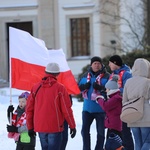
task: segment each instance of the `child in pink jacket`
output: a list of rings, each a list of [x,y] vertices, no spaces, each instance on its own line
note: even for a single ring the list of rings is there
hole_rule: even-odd
[[[118,85],[118,75],[114,75],[111,80],[108,81],[105,86],[107,94],[107,100],[102,96],[98,96],[97,99],[98,104],[99,104],[106,113],[105,123],[105,127],[108,128],[107,133],[107,139],[111,133],[115,133],[115,134],[120,136],[121,137],[122,126],[122,122],[120,118],[120,116],[122,108],[122,97],[120,93],[120,91]]]

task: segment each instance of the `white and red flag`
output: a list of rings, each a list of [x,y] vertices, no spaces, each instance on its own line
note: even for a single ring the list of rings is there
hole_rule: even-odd
[[[9,39],[10,59],[10,86],[11,88],[15,88],[23,90],[27,90],[30,91],[33,85],[41,80],[45,73],[45,68],[47,64],[51,62],[55,62],[59,64],[60,68],[60,74],[58,77],[58,81],[63,84],[66,88],[69,94],[73,94],[75,95],[80,93],[80,91],[77,84],[75,79],[68,65],[66,60],[65,55],[62,49],[56,50],[48,50],[45,45],[44,41],[43,41],[32,36],[27,32],[14,28],[10,27],[9,30]]]

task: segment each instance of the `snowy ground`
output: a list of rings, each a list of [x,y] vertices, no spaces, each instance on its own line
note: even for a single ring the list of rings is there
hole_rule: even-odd
[[[15,144],[13,140],[14,139],[10,139],[7,137],[7,133],[6,126],[8,123],[6,112],[7,112],[7,107],[9,106],[10,102],[10,92],[11,94],[12,93],[12,104],[14,105],[15,109],[18,104],[18,97],[21,93],[22,92],[21,90],[13,89],[12,88],[12,92],[11,92],[9,88],[0,88],[0,119],[1,117],[0,126],[0,147],[1,147],[0,149],[7,150],[15,150]],[[82,120],[82,102],[78,102],[77,99],[73,98],[73,109],[76,123],[77,127],[77,134],[75,138],[73,139],[70,138],[70,135],[69,138],[66,150],[81,150],[82,148],[81,128]],[[94,121],[91,127],[91,147],[92,145],[91,149],[94,149],[94,147],[96,140],[96,132],[95,123]],[[36,150],[41,150],[40,144],[38,136],[37,137],[36,146]]]

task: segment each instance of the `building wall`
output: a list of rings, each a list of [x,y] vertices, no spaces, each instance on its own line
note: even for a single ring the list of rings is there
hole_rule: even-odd
[[[112,5],[113,0],[109,0],[106,4],[106,0],[75,0],[77,1],[71,0],[66,0],[64,1],[58,1],[59,13],[58,12],[59,20],[59,37],[60,45],[64,50],[70,67],[73,72],[73,74],[77,76],[81,71],[83,67],[90,63],[90,58],[97,55],[101,57],[102,58],[108,55],[111,55],[117,53],[119,54],[121,48],[120,41],[116,40],[120,38],[120,33],[119,26],[116,26],[119,24],[119,20],[117,20],[113,17],[118,15],[119,11],[119,0],[115,1],[117,5]],[[91,50],[91,55],[86,57],[82,56],[80,56],[75,58],[71,57],[70,52],[71,51],[70,46],[70,29],[69,22],[70,18],[81,18],[85,17],[89,17],[90,19],[90,28]],[[112,39],[116,41],[116,44],[111,44]],[[105,10],[105,13],[102,13],[101,10]]]
[[[59,35],[60,47],[63,48],[64,52],[65,52],[68,63],[74,75],[77,76],[81,71],[83,67],[90,63],[90,59],[91,57],[96,55],[102,57],[100,37],[100,22],[99,13],[97,13],[99,6],[99,1],[97,0],[89,1],[91,0],[75,0],[77,1],[71,0],[67,0],[63,1],[58,1],[59,13],[58,12],[59,20]],[[71,54],[70,33],[70,25],[69,23],[70,19],[75,18],[83,18],[85,17],[89,17],[90,19],[90,29],[91,51],[91,55],[86,57],[84,56],[75,57],[71,57],[70,52]]]
[[[90,59],[94,56],[98,56],[103,57],[111,53],[109,48],[111,48],[110,40],[113,35],[109,32],[107,32],[107,28],[105,26],[101,26],[101,20],[104,16],[100,15],[99,11],[100,7],[100,0],[28,0],[24,1],[16,0],[9,0],[5,1],[0,1],[0,34],[1,32],[0,41],[0,68],[3,68],[4,72],[0,70],[0,75],[3,79],[7,79],[8,74],[8,52],[6,43],[7,43],[6,23],[15,22],[32,21],[33,25],[33,36],[41,39],[45,41],[47,48],[51,48],[56,49],[63,48],[69,66],[73,73],[77,77],[82,71],[83,67],[90,63]],[[71,18],[83,18],[88,16],[90,19],[90,26],[91,54],[88,56],[84,56],[72,57],[70,53],[71,53],[70,39],[70,26],[69,22]],[[106,41],[108,46],[108,47],[104,46]]]
[[[0,34],[1,32],[0,41],[0,78],[2,78],[6,80],[8,80],[9,74],[8,68],[9,66],[8,62],[9,64],[8,58],[9,60],[9,54],[7,44],[8,39],[7,35],[6,24],[12,22],[25,22],[32,21],[33,25],[33,34],[36,38],[38,36],[38,32],[37,13],[37,2],[33,0],[20,1],[18,0],[10,1],[12,0],[8,0],[6,1],[0,1]]]
[[[44,40],[47,47],[48,48],[55,48],[55,29],[54,18],[55,20],[54,11],[54,1],[57,1],[55,0],[38,0],[38,22],[39,38],[43,40]]]

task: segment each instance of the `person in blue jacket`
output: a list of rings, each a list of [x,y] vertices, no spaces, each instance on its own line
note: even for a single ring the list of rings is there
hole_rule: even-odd
[[[120,91],[121,91],[121,94],[123,94],[124,87],[127,80],[132,77],[131,71],[129,67],[125,64],[123,62],[120,56],[118,55],[114,55],[109,58],[109,66],[112,72],[111,77],[110,75],[110,80],[111,78],[114,74],[117,74],[119,77],[118,83]],[[123,146],[124,146],[126,150],[134,150],[134,146],[132,134],[130,129],[127,125],[127,123],[123,122],[122,125],[122,134]]]
[[[98,57],[96,56],[91,59],[91,63],[90,67],[87,72],[86,71],[80,79],[78,84],[82,94],[82,96],[84,100],[83,104],[82,119],[82,127],[81,131],[83,142],[83,150],[91,150],[90,132],[90,128],[92,123],[94,120],[95,118],[96,123],[97,139],[95,147],[95,150],[103,150],[104,143],[105,137],[105,130],[104,123],[105,113],[99,105],[95,100],[98,95],[102,95],[106,98],[105,85],[109,78],[109,73],[106,71],[105,66],[104,66],[100,57]]]

